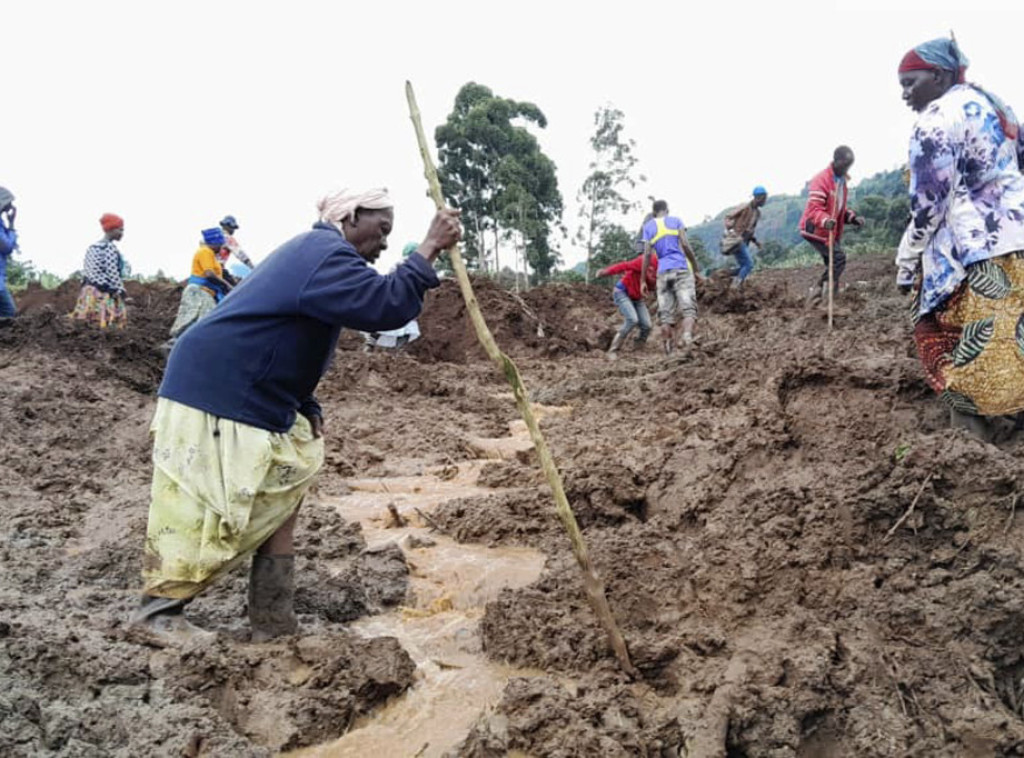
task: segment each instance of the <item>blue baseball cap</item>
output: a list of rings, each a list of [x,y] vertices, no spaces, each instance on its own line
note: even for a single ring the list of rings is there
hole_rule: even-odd
[[[226,226],[236,230],[240,228],[237,221],[233,215],[227,215],[219,222],[221,226]]]
[[[752,193],[754,196],[763,195],[768,195],[767,191],[764,186],[759,185],[754,188]]]

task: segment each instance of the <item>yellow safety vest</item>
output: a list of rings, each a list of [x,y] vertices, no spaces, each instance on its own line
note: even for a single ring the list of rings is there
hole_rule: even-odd
[[[657,230],[655,236],[650,240],[650,244],[653,248],[654,244],[664,237],[671,236],[679,237],[679,229],[670,229],[666,226],[664,217],[659,217],[654,219]]]

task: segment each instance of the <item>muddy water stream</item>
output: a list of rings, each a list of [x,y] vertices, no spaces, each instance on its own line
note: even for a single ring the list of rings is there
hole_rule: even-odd
[[[538,579],[544,567],[544,554],[531,549],[460,544],[430,528],[429,513],[439,504],[455,498],[494,493],[476,483],[485,459],[514,458],[533,447],[521,422],[511,422],[509,438],[472,438],[469,446],[482,459],[460,463],[454,476],[451,468],[421,476],[348,480],[351,494],[332,500],[344,519],[360,522],[369,549],[394,541],[402,547],[410,568],[410,596],[407,607],[392,613],[364,618],[350,625],[353,632],[369,637],[394,636],[417,664],[417,681],[410,691],[358,722],[336,742],[292,753],[303,758],[337,758],[352,756],[441,756],[464,738],[479,715],[498,701],[509,677],[537,675],[541,672],[512,668],[489,661],[482,651],[478,626],[485,604],[503,589],[523,587]],[[537,407],[538,414],[567,413],[569,409]],[[389,505],[407,522],[396,527]]]

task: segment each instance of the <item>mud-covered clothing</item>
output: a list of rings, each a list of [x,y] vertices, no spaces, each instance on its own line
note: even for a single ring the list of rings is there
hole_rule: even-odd
[[[847,208],[848,187],[845,178],[836,175],[832,163],[811,180],[808,190],[808,199],[799,224],[799,230],[802,236],[810,242],[815,241],[828,244],[829,230],[824,228],[825,222],[831,219],[835,222],[833,239],[837,242],[841,240],[846,223],[853,223],[857,216]]]
[[[657,271],[659,275],[674,269],[688,269],[689,267],[684,251],[680,243],[680,238],[687,228],[679,218],[672,216],[664,216],[650,219],[643,227],[643,234],[645,243],[650,245],[658,256],[658,267]]]
[[[915,303],[914,337],[928,383],[952,409],[967,415],[994,416],[1014,414],[1024,410],[1024,262],[1024,250],[970,264],[966,267],[965,278],[939,308],[921,316]]]
[[[679,317],[686,318],[696,318],[697,314],[696,288],[694,273],[688,269],[680,269],[676,268],[657,275],[657,283],[658,318],[660,324],[667,325],[675,324]]]
[[[652,327],[651,317],[645,301],[641,298],[634,299],[629,296],[625,290],[615,289],[613,293],[613,299],[624,319],[623,324],[619,332],[619,342],[624,341],[634,329],[639,325],[639,330],[636,340],[637,345],[644,343],[649,335]]]
[[[122,295],[125,290],[123,281],[124,271],[124,261],[118,248],[112,240],[104,239],[89,246],[86,252],[82,270],[83,284],[90,285],[100,292],[116,295]]]
[[[1020,143],[1006,135],[1005,129],[1020,130],[1008,107],[1000,113],[986,93],[969,84],[954,86],[927,106],[914,125],[909,151],[911,221],[902,238],[896,260],[898,284],[911,285],[921,272],[920,315],[935,311],[962,285],[970,265],[1024,249],[1024,179],[1020,167]]]
[[[146,595],[182,599],[192,598],[252,553],[294,514],[324,460],[323,438],[314,438],[309,421],[300,415],[287,433],[276,433],[228,420],[160,397],[151,427],[154,442],[152,456],[154,467],[143,570]]]
[[[333,225],[318,222],[313,229],[288,241],[263,261],[212,313],[186,332],[174,345],[158,395],[221,417],[275,432],[288,432],[298,415],[321,415],[313,393],[329,363],[342,327],[369,332],[399,328],[419,315],[425,291],[441,284],[428,260],[415,253],[388,275],[379,275]]]
[[[615,289],[625,292],[633,300],[638,300],[642,298],[641,287],[641,274],[643,263],[643,256],[642,254],[633,259],[611,265],[604,269],[604,274],[610,276],[622,273],[623,275],[615,285]],[[656,279],[658,267],[658,253],[652,252],[647,271],[647,288],[652,291],[656,285]]]

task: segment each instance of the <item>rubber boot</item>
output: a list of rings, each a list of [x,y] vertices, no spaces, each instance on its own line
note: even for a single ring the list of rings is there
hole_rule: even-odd
[[[731,281],[729,289],[734,291],[742,289],[743,284],[743,280],[738,276],[734,276]]]
[[[190,623],[184,615],[185,600],[144,595],[138,608],[129,619],[128,630],[131,637],[141,637],[143,641],[161,647],[179,646],[192,642],[210,642],[216,637],[215,633],[200,628]]]
[[[822,283],[818,285],[809,287],[807,302],[808,305],[815,305],[821,303],[825,297],[827,290],[827,283]]]
[[[253,642],[264,642],[279,636],[296,633],[298,625],[294,610],[294,555],[262,555],[257,553],[253,558],[250,574],[248,601],[248,610]]]
[[[623,337],[621,332],[617,332],[607,353],[607,359],[613,361],[618,359],[618,353],[623,341]]]

